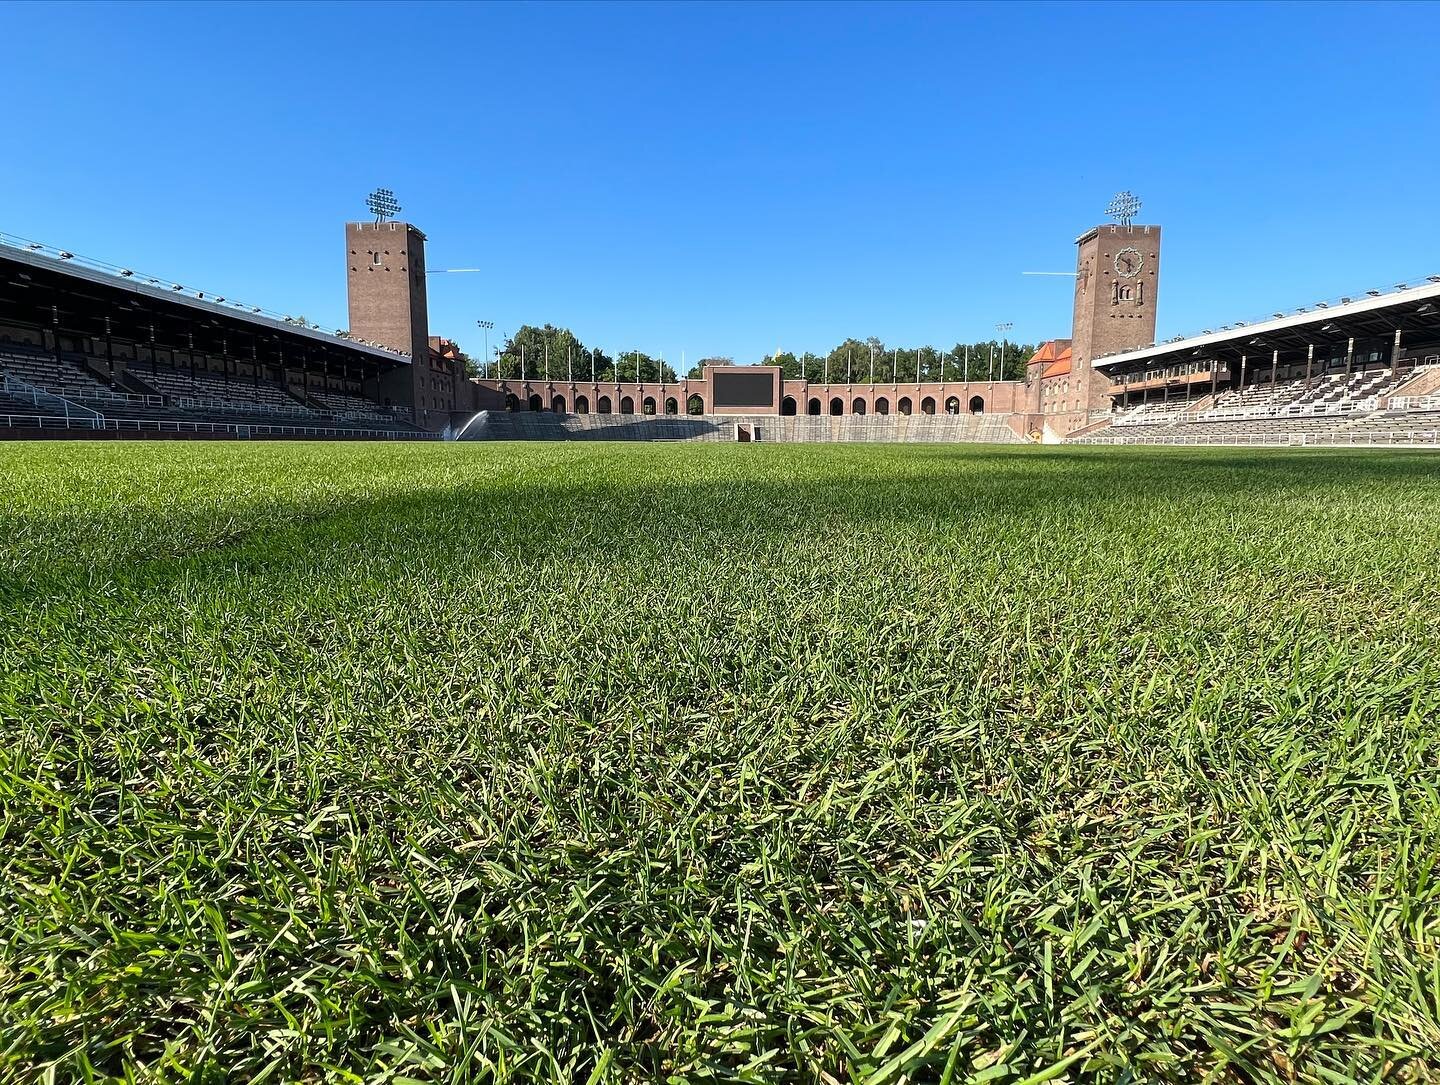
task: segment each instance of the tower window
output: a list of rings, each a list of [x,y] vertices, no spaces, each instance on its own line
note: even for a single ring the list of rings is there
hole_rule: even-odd
[[[372,254],[373,265],[378,266],[383,266],[383,257],[378,251]]]

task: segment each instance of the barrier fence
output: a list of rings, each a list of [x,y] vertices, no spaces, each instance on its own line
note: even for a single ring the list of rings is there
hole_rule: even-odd
[[[0,428],[55,429],[94,431],[210,434],[245,439],[255,437],[306,437],[344,439],[441,440],[442,434],[419,431],[346,427],[342,428],[291,425],[202,422],[156,419],[116,419],[93,415],[0,413]]]

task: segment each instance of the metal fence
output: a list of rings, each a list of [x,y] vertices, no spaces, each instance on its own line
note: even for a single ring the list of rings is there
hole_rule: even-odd
[[[344,439],[441,440],[442,435],[423,431],[368,428],[351,428],[182,421],[159,419],[116,419],[95,415],[0,413],[0,428],[59,429],[93,431],[208,434],[240,439],[275,437],[302,437]]]
[[[1120,445],[1197,445],[1287,447],[1440,447],[1440,429],[1423,430],[1391,430],[1375,432],[1294,433],[1225,435],[1118,436],[1107,434],[1082,438],[1078,443]]]

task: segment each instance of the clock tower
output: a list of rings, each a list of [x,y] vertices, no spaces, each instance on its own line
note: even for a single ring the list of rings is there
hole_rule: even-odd
[[[1129,205],[1118,212],[1120,223],[1095,227],[1077,239],[1077,262],[1072,331],[1074,373],[1083,375],[1088,388],[1088,410],[1102,410],[1109,406],[1109,380],[1092,368],[1093,359],[1109,353],[1148,346],[1154,343],[1161,243],[1160,226],[1131,224],[1129,218],[1140,202],[1122,193],[1111,209],[1128,199]]]

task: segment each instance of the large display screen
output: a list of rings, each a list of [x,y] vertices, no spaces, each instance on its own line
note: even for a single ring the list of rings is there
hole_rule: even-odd
[[[754,373],[728,369],[716,369],[711,372],[714,407],[773,407],[775,403],[775,380],[772,372]]]

